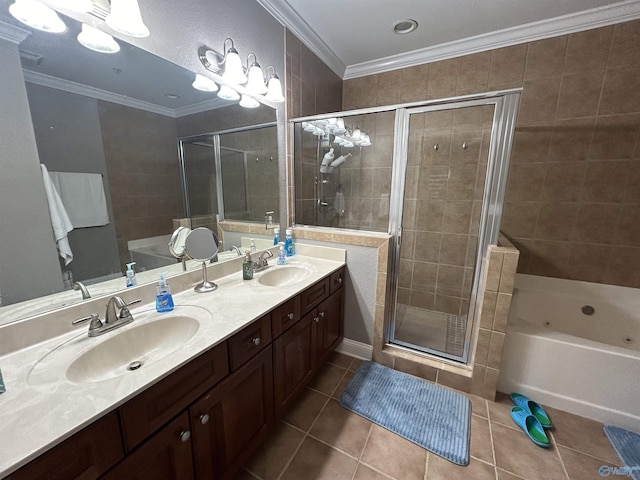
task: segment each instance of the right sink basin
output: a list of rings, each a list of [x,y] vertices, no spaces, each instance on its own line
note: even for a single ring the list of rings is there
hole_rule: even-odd
[[[296,284],[306,279],[311,274],[310,270],[300,266],[272,266],[258,278],[258,283],[268,286],[283,286]]]

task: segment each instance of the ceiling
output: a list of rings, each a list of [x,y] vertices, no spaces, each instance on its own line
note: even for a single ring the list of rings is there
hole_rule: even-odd
[[[481,51],[640,18],[640,0],[371,0],[257,0],[299,38],[342,78],[351,78]],[[393,34],[392,27],[395,21],[408,18],[416,20],[420,26],[408,35]]]

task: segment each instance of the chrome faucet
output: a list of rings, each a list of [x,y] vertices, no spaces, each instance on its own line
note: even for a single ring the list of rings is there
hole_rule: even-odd
[[[107,304],[104,323],[95,313],[89,317],[72,322],[79,323],[83,321],[90,320],[90,324],[88,333],[89,337],[93,337],[101,335],[109,331],[120,327],[132,322],[133,317],[127,306],[141,302],[140,298],[127,304],[120,296],[114,296],[109,299]]]
[[[257,262],[255,262],[255,266],[254,270],[257,271],[270,267],[269,266],[267,259],[273,257],[273,253],[269,250],[264,250],[259,256]]]
[[[243,255],[240,248],[238,246],[234,245],[233,244],[230,250],[231,251],[236,251],[238,257]]]
[[[78,291],[82,293],[83,300],[91,298],[91,296],[86,286],[80,281],[76,281],[73,285],[73,290]]]

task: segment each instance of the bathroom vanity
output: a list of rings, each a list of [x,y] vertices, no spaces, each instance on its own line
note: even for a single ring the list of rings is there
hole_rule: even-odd
[[[239,271],[217,280],[220,294],[197,294],[189,290],[175,295],[177,312],[181,307],[207,310],[213,321],[196,334],[202,337],[189,348],[191,356],[174,368],[153,378],[151,372],[160,371],[162,360],[148,368],[143,387],[129,380],[139,372],[128,372],[118,384],[119,393],[104,391],[113,407],[95,413],[90,422],[84,422],[83,384],[77,390],[78,412],[73,411],[74,394],[70,393],[62,400],[70,403],[69,415],[76,415],[81,427],[51,448],[17,469],[3,464],[0,478],[21,479],[148,479],[227,479],[235,474],[326,361],[343,338],[345,262],[297,256],[296,261],[313,265],[313,273],[295,284],[275,289],[259,284],[260,274],[253,281],[241,283]],[[46,405],[46,395],[65,388],[57,384],[54,388],[41,387],[32,393],[43,395],[42,406]],[[241,310],[246,310],[247,319],[235,318]],[[92,396],[98,395],[99,387],[93,385],[90,389]],[[234,320],[226,319],[224,311],[232,312]],[[28,421],[22,421],[23,428],[28,428]],[[9,381],[8,391],[16,385]],[[257,317],[253,312],[264,310]],[[280,267],[272,265],[271,272]]]

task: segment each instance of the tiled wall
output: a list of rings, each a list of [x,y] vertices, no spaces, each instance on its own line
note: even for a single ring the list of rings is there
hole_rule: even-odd
[[[640,72],[640,20],[558,37],[345,81],[343,95],[343,109],[348,109],[436,98],[516,87],[524,87],[516,131],[502,230],[522,252],[518,272],[636,287],[640,287],[640,150],[638,142],[640,130],[640,90],[637,86]]]
[[[119,251],[121,265],[131,261],[127,245],[128,240],[164,235],[172,232],[173,218],[183,217],[183,207],[180,176],[176,154],[176,122],[173,118],[103,101],[98,101],[100,121]]]

